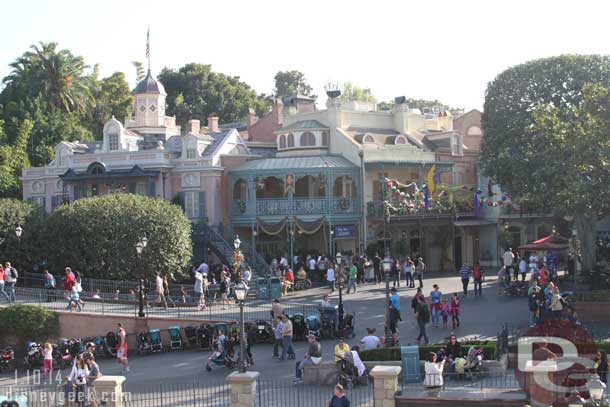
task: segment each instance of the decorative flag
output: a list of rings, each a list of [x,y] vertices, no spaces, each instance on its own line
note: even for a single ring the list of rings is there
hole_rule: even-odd
[[[428,185],[429,193],[433,194],[435,190],[435,179],[434,181],[436,169],[436,165],[434,163],[430,169],[427,176]]]

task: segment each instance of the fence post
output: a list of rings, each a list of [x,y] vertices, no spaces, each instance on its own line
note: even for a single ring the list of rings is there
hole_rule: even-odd
[[[100,405],[104,405],[107,407],[122,407],[123,401],[122,383],[125,381],[125,377],[121,376],[108,376],[104,375],[94,381],[96,393]]]
[[[233,372],[225,379],[231,384],[231,407],[254,407],[257,393],[257,387],[256,382],[259,372],[250,371],[250,372],[243,373]]]
[[[395,397],[398,386],[398,377],[401,371],[401,367],[397,366],[375,366],[371,371],[370,375],[374,378],[374,406],[395,407]]]

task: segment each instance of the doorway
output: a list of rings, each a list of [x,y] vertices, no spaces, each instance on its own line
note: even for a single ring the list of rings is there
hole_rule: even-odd
[[[454,261],[455,269],[458,270],[461,268],[462,264],[462,237],[460,236],[456,236],[454,242]]]

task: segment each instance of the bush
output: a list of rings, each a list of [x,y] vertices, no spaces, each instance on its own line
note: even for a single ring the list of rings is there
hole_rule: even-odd
[[[397,361],[401,360],[401,356],[400,347],[389,347],[363,351],[359,353],[362,361]],[[461,348],[464,356],[466,356],[471,345],[484,350],[484,358],[487,360],[495,360],[497,355],[496,346],[496,341],[476,341],[474,342],[467,342],[461,343]],[[445,344],[431,344],[427,345],[419,345],[419,356],[420,360],[428,360],[428,357],[431,352],[438,352],[440,349],[445,347]]]
[[[156,271],[168,272],[172,277],[182,277],[192,254],[191,224],[184,214],[180,207],[160,199],[128,194],[112,194],[101,197],[81,199],[67,205],[63,205],[47,217],[44,230],[44,235],[50,271],[59,272],[66,266],[71,266],[73,270],[78,270],[91,278],[133,279],[141,276],[152,277]],[[136,245],[143,236],[147,237],[148,243],[140,259],[136,253]]]
[[[17,304],[0,309],[0,321],[2,321],[2,330],[6,333],[11,333],[15,335],[22,344],[28,341],[41,341],[50,338],[56,338],[59,334],[59,318],[57,313],[46,309],[42,307],[30,305]]]
[[[16,269],[30,270],[40,260],[41,246],[40,234],[44,213],[41,209],[29,203],[14,199],[4,198],[0,200],[0,238],[5,239],[2,243],[2,261],[10,261]],[[15,231],[17,224],[21,225],[23,230],[22,235],[18,241]]]

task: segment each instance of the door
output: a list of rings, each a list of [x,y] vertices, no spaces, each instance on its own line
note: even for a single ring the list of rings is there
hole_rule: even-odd
[[[461,236],[456,236],[454,242],[454,251],[455,269],[458,270],[461,268],[463,259],[462,258],[462,240]]]

